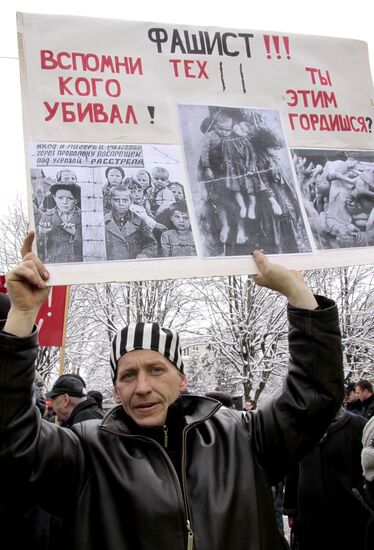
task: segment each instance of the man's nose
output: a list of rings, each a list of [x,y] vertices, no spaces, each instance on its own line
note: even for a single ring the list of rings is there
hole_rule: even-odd
[[[151,387],[149,381],[149,375],[140,373],[138,376],[137,380],[136,391],[137,394],[145,394],[150,392],[151,391]]]

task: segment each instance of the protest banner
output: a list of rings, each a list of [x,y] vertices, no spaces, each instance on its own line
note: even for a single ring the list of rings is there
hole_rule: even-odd
[[[68,287],[64,286],[54,286],[51,290],[47,299],[40,308],[36,321],[39,330],[38,335],[38,341],[41,346],[48,346],[64,347],[64,338],[66,331],[68,300]],[[0,293],[7,294],[6,279],[6,274],[0,274]]]
[[[50,347],[50,346],[63,347],[64,345],[65,326],[67,322],[67,303],[68,287],[64,286],[54,286],[51,290],[47,298],[41,307],[37,316],[36,323],[39,329],[38,337],[39,345]]]
[[[355,40],[258,31],[74,17],[24,14],[18,14],[19,44],[30,210],[37,237],[37,252],[50,269],[52,284],[158,279],[250,273],[256,271],[254,261],[247,258],[253,249],[260,248],[288,267],[301,269],[366,264],[374,261],[374,185],[373,90],[366,43]]]
[[[6,282],[6,278],[5,274],[1,274],[0,277],[0,293],[5,294],[7,294]]]

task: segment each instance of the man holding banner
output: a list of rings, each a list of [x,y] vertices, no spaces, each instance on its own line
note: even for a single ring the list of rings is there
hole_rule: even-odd
[[[48,271],[30,249],[20,264],[7,275],[7,284],[12,305],[8,318],[0,334],[0,390],[2,409],[0,424],[0,472],[7,472],[2,481],[2,492],[11,498],[19,490],[32,503],[37,503],[64,519],[64,542],[75,550],[149,550],[171,548],[175,550],[279,550],[281,545],[275,519],[270,489],[320,438],[335,415],[343,399],[341,343],[336,308],[331,300],[313,295],[300,275],[280,266],[272,265],[261,251],[253,252],[260,274],[255,277],[257,283],[281,293],[288,299],[290,361],[282,392],[260,409],[246,413],[224,408],[214,399],[185,394],[187,379],[184,373],[178,334],[155,323],[134,323],[118,332],[112,342],[111,367],[115,398],[118,404],[103,420],[84,422],[69,430],[44,422],[35,412],[31,396],[37,340],[34,322],[39,308],[48,295]]]

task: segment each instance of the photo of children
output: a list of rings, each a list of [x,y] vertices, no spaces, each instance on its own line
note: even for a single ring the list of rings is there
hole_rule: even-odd
[[[302,193],[305,208],[316,244],[318,249],[330,249],[374,246],[374,151],[360,151],[316,149],[292,149],[294,165]]]
[[[179,105],[179,114],[185,157],[195,209],[199,224],[201,245],[204,256],[235,256],[246,255],[256,248],[260,248],[271,254],[303,253],[312,251],[293,174],[288,150],[278,111],[273,110],[190,105]]]
[[[197,255],[190,224],[190,219],[182,183],[178,157],[173,146],[87,144],[34,144],[31,155],[31,174],[34,220],[38,253],[45,263],[68,263],[73,262],[133,260]],[[170,253],[165,253],[166,249],[162,241],[163,233],[173,231]],[[47,150],[51,151],[47,158],[39,152]],[[179,204],[177,215],[172,208]],[[72,162],[73,152],[77,158]],[[178,214],[183,220],[177,220]],[[89,147],[89,154],[84,150]]]

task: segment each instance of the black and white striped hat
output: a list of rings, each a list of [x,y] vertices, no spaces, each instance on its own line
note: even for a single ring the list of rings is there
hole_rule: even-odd
[[[182,372],[184,367],[181,355],[181,351],[178,333],[174,330],[162,327],[157,323],[149,323],[139,322],[132,323],[117,332],[112,341],[111,346],[111,350],[110,363],[112,379],[115,383],[118,360],[125,354],[132,351],[140,349],[147,349],[159,352],[163,355]]]

